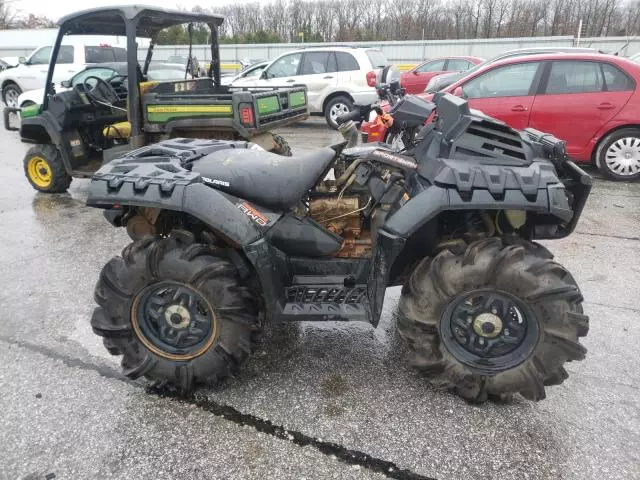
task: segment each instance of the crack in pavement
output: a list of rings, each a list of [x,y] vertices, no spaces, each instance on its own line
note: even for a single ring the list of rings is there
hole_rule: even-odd
[[[424,476],[407,469],[400,469],[395,463],[374,457],[366,453],[357,450],[349,449],[339,444],[322,440],[294,430],[290,430],[250,414],[243,413],[231,406],[219,403],[197,393],[187,397],[180,396],[176,393],[152,387],[148,387],[129,379],[110,367],[102,366],[60,353],[51,348],[5,336],[0,335],[0,341],[62,362],[67,366],[97,373],[105,378],[118,380],[139,388],[145,388],[147,392],[165,398],[194,405],[201,409],[214,415],[242,426],[249,426],[258,431],[302,447],[309,446],[314,448],[326,456],[332,456],[345,463],[359,466],[370,471],[383,474],[388,477],[399,480],[436,480],[435,478]]]
[[[640,241],[640,237],[634,237],[615,235],[609,235],[605,234],[595,233],[580,231],[576,231],[573,233],[581,235],[593,236],[602,237],[619,239],[636,241]]]
[[[611,192],[609,191],[593,191],[593,189],[590,193],[590,196],[603,196],[608,198],[613,197],[634,198],[640,198],[640,195],[627,194]]]
[[[640,308],[624,306],[607,304],[608,303],[594,302],[585,300],[584,303],[585,305],[589,305],[589,304],[603,307],[619,309],[632,311],[633,312],[640,312]]]

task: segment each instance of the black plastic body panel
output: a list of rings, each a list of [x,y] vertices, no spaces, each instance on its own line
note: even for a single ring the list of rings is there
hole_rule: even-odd
[[[432,103],[417,96],[406,96],[390,110],[394,120],[394,127],[404,129],[408,129],[422,126],[434,110],[436,106]]]
[[[187,141],[175,140],[135,150],[125,157],[119,158],[102,167],[93,177],[88,194],[87,205],[96,207],[109,208],[116,204],[150,207],[185,212],[200,220],[238,245],[246,245],[256,241],[261,235],[261,228],[270,227],[273,218],[266,217],[266,225],[259,225],[239,208],[234,198],[202,183],[200,175],[183,167],[191,158],[198,158],[210,151],[224,147],[224,142],[194,140]]]
[[[342,238],[332,233],[324,228],[312,219],[308,217],[301,219],[291,214],[283,217],[274,227],[270,229],[267,235],[268,240],[276,247],[288,255],[295,256],[320,257],[330,255],[340,249],[342,245]]]

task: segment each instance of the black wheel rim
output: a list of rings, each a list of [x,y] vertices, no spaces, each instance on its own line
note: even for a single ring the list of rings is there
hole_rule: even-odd
[[[215,317],[213,309],[207,300],[197,291],[189,286],[174,281],[164,281],[149,286],[142,290],[135,300],[132,308],[132,324],[141,341],[151,350],[155,353],[166,358],[181,360],[193,358],[205,352],[212,343],[215,332]]]
[[[457,360],[480,373],[495,374],[517,366],[530,357],[537,343],[539,331],[537,318],[529,306],[516,297],[506,292],[486,289],[469,292],[457,296],[448,306],[441,317],[440,326],[441,339],[446,348]]]

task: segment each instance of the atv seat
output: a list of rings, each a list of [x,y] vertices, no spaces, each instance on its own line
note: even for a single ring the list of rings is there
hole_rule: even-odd
[[[327,147],[309,154],[293,157],[282,156],[261,150],[241,149],[225,149],[214,152],[194,162],[192,169],[218,188],[235,196],[274,210],[289,210],[295,206],[329,168],[336,153],[333,149]]]

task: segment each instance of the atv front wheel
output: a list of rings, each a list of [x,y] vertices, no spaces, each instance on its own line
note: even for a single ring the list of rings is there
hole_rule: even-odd
[[[62,193],[67,190],[73,178],[67,174],[60,153],[54,144],[40,144],[30,148],[24,159],[23,164],[25,175],[32,186],[39,191],[49,193]]]
[[[451,389],[469,401],[483,402],[490,396],[503,397],[518,392],[528,399],[536,401],[545,398],[545,386],[561,384],[568,376],[563,364],[568,361],[584,359],[586,350],[578,340],[588,333],[588,317],[583,314],[581,293],[572,276],[566,269],[554,261],[545,249],[529,242],[507,245],[498,237],[471,243],[463,252],[444,250],[433,258],[426,258],[414,270],[403,290],[399,305],[398,331],[415,355],[414,365],[429,374],[432,384]]]
[[[236,267],[211,246],[195,243],[193,235],[185,231],[175,231],[167,238],[147,237],[131,244],[104,266],[95,290],[95,299],[99,306],[94,311],[91,321],[93,331],[104,338],[104,345],[112,355],[123,355],[122,366],[124,374],[131,378],[143,376],[188,393],[198,384],[213,385],[230,375],[250,354],[254,341],[261,328],[261,315],[258,297],[241,282]]]

